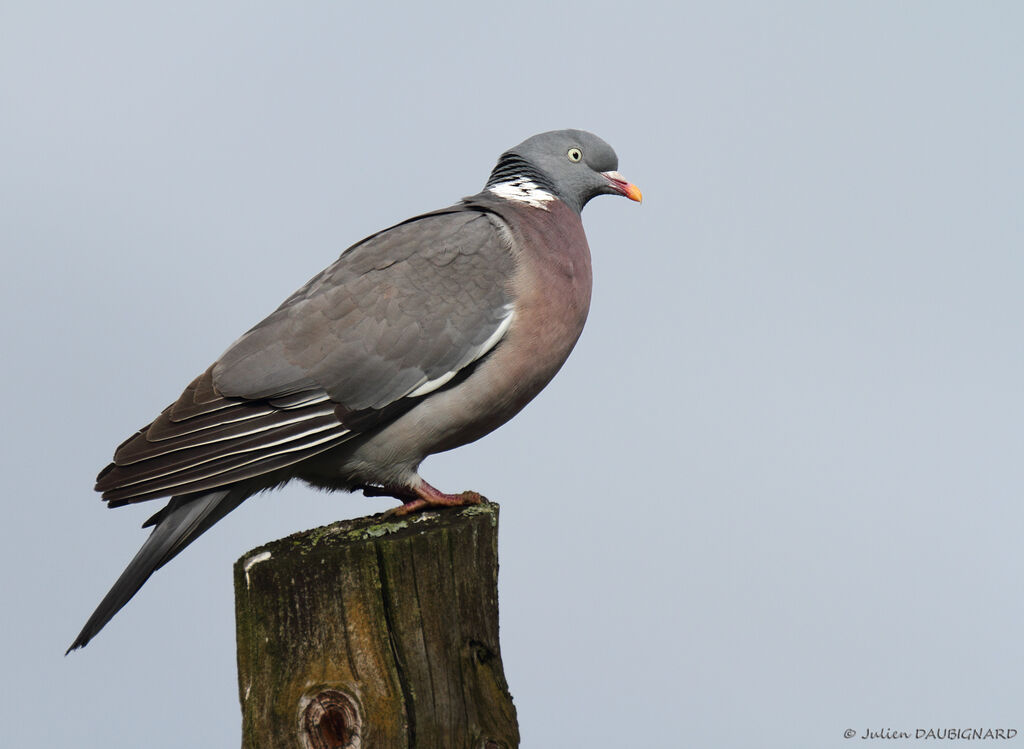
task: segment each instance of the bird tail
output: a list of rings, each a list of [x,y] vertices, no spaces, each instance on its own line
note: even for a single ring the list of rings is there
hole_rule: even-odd
[[[238,506],[250,494],[237,487],[200,494],[193,494],[174,497],[163,509],[151,518],[143,527],[154,525],[153,531],[96,609],[66,653],[86,645],[138,591],[154,572],[165,564],[208,529]]]

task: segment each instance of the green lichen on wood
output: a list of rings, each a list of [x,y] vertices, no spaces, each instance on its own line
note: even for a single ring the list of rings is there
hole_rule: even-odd
[[[432,526],[438,524],[448,524],[476,516],[487,517],[492,527],[497,527],[498,515],[497,504],[485,501],[477,505],[472,505],[440,511],[421,512],[405,517],[393,518],[384,513],[351,520],[344,520],[305,531],[298,532],[250,551],[238,560],[236,565],[243,565],[247,559],[266,551],[278,553],[285,549],[297,551],[301,554],[312,552],[322,541],[335,542],[355,542],[380,538],[411,530],[415,531],[422,526]]]
[[[501,665],[497,623],[497,505],[486,503],[399,518],[377,516],[341,522],[288,537],[248,552],[235,565],[240,699],[243,707],[243,746],[300,746],[296,730],[299,705],[318,690],[332,688],[350,696],[364,716],[363,747],[480,747],[485,739],[507,748],[519,745],[515,714]]]

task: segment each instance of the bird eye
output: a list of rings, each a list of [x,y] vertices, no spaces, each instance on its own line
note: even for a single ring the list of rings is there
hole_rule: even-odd
[[[568,159],[573,162],[580,162],[583,156],[582,152],[579,148],[573,147],[568,150],[567,155]]]

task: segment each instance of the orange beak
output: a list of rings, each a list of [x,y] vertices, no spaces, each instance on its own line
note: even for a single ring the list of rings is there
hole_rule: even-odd
[[[608,181],[615,192],[637,202],[642,202],[642,191],[634,184],[630,183],[621,174],[616,171],[602,172],[602,174]]]

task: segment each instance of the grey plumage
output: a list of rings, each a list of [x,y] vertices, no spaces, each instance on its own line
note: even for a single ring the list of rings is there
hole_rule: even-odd
[[[445,495],[422,480],[416,470],[425,456],[471,442],[512,417],[556,374],[580,335],[589,305],[591,282],[590,255],[578,213],[595,194],[620,194],[639,201],[639,191],[618,175],[615,152],[597,137],[581,130],[541,133],[502,155],[483,191],[451,207],[410,219],[358,242],[237,341],[152,423],[121,444],[96,486],[111,507],[167,496],[171,502],[143,525],[155,529],[68,650],[84,646],[163,564],[253,493],[298,478],[316,486],[394,496],[404,501],[402,511],[475,500],[479,495]]]

